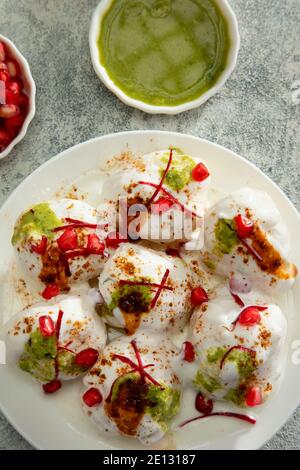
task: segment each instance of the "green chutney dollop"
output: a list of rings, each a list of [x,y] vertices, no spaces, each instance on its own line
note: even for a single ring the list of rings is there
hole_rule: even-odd
[[[191,101],[199,97],[214,85],[226,66],[230,42],[226,20],[213,0],[114,0],[102,20],[98,43],[100,61],[115,84],[128,96],[151,105],[162,106],[174,106]]]

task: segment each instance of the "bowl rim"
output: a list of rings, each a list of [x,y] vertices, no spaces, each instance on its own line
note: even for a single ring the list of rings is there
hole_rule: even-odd
[[[36,90],[36,86],[31,72],[30,67],[26,59],[20,51],[10,39],[0,34],[0,41],[5,43],[9,49],[12,53],[11,55],[18,61],[21,66],[22,70],[22,74],[25,78],[28,84],[29,92],[29,109],[27,115],[21,128],[18,134],[5,149],[3,152],[0,152],[0,159],[5,158],[18,143],[23,139],[26,134],[29,125],[33,118],[35,114],[36,109],[35,104]]]
[[[227,64],[215,84],[199,97],[193,100],[174,106],[158,106],[149,104],[129,96],[118,87],[109,76],[104,66],[100,63],[99,52],[97,45],[97,40],[99,36],[101,23],[103,17],[114,0],[101,0],[92,15],[89,33],[89,42],[92,64],[95,72],[106,87],[113,93],[125,104],[150,114],[168,114],[173,115],[193,109],[204,103],[221,89],[232,73],[236,65],[238,54],[240,47],[240,38],[237,19],[233,10],[229,4],[228,0],[214,0],[227,21],[230,40],[230,45],[227,60]]]

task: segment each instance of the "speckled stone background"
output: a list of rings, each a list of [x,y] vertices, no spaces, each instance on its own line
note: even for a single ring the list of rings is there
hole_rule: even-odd
[[[159,129],[188,133],[211,140],[232,149],[258,166],[282,188],[299,210],[300,185],[299,180],[300,138],[299,105],[293,88],[300,88],[300,0],[229,0],[237,15],[241,36],[241,47],[237,68],[221,92],[200,108],[174,117],[150,116],[129,108],[119,101],[102,86],[92,69],[88,46],[88,33],[90,17],[99,0],[0,0],[0,32],[15,42],[30,64],[37,87],[37,112],[25,138],[6,159],[0,161],[0,205],[20,182],[41,164],[64,149],[96,136],[119,131],[141,129]],[[269,449],[300,449],[300,407],[284,427],[264,448]],[[30,445],[20,436],[0,413],[0,449],[31,449]]]

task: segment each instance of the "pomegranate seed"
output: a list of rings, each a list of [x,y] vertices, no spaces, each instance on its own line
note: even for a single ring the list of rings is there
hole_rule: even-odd
[[[15,105],[11,104],[0,105],[0,117],[4,118],[8,118],[16,116],[19,114],[19,107]]]
[[[198,288],[194,288],[191,294],[191,301],[193,306],[197,306],[208,301],[208,296],[205,290],[201,287],[196,287]]]
[[[47,246],[48,240],[46,236],[43,236],[39,243],[36,245],[32,244],[31,246],[31,250],[35,253],[42,255],[45,253]],[[10,121],[14,119],[18,119],[18,117],[14,118],[10,118],[10,120]],[[7,123],[6,121],[5,126]],[[7,120],[8,122],[9,120],[9,119]]]
[[[15,59],[9,59],[7,62],[7,66],[10,74],[12,77],[16,77],[16,76],[20,75],[21,72],[20,67],[18,63]]]
[[[0,129],[0,148],[5,148],[9,145],[13,138],[13,136],[9,131],[4,129]]]
[[[128,241],[128,239],[123,237],[119,232],[113,232],[109,233],[106,239],[106,244],[107,248],[110,248],[114,249],[118,248],[121,243],[124,243]]]
[[[45,393],[50,394],[54,393],[59,390],[62,386],[62,385],[61,381],[57,380],[54,380],[48,383],[43,385],[43,389]]]
[[[250,407],[252,407],[257,406],[262,404],[262,398],[261,389],[258,387],[252,387],[247,391],[246,396],[246,405]]]
[[[238,236],[242,238],[246,238],[252,233],[254,226],[253,222],[249,219],[245,217],[240,214],[238,214],[235,218],[236,229]]]
[[[174,201],[166,197],[163,197],[159,199],[152,205],[152,212],[155,214],[162,214],[160,213],[168,212],[174,204]]]
[[[84,402],[88,407],[92,407],[101,403],[103,399],[101,392],[96,388],[92,387],[84,393],[83,397],[82,397]]]
[[[246,307],[241,313],[238,319],[238,323],[244,326],[253,326],[260,322],[261,320],[261,316],[257,308],[253,307]]]
[[[8,71],[8,70],[3,69],[1,70],[0,71],[0,81],[2,81],[6,83],[10,80],[10,75]]]
[[[60,290],[58,286],[55,284],[51,284],[47,286],[46,286],[41,295],[44,299],[49,300],[54,297],[58,296],[60,294]]]
[[[0,60],[1,62],[5,61],[6,56],[7,52],[7,48],[5,44],[2,42],[0,42]]]
[[[60,249],[60,250],[65,251],[73,250],[77,248],[78,246],[78,239],[76,231],[73,229],[66,229],[60,237],[58,238],[57,243]]]
[[[9,91],[11,91],[18,94],[22,91],[22,86],[18,80],[14,79],[15,80],[10,80],[7,82],[6,83],[6,89]]]
[[[19,105],[25,108],[27,108],[28,104],[29,104],[29,100],[28,96],[24,93],[22,92],[20,95],[19,101]]]
[[[99,355],[98,351],[92,348],[88,348],[86,349],[81,351],[76,355],[75,359],[75,363],[80,366],[82,367],[91,368],[97,361]]]
[[[183,352],[184,356],[184,360],[190,363],[194,361],[195,359],[195,354],[194,347],[192,343],[188,341],[187,341],[183,343],[184,348]]]
[[[0,70],[8,70],[8,68],[5,62],[0,62]]]
[[[195,402],[195,407],[197,410],[198,411],[203,414],[206,415],[210,414],[213,410],[213,401],[210,399],[205,398],[203,394],[199,392],[196,397]]]
[[[55,324],[50,316],[46,315],[39,317],[39,326],[42,336],[47,337],[52,337],[56,330],[56,328]]]
[[[193,169],[191,175],[192,175],[192,179],[197,182],[201,182],[208,178],[210,174],[207,168],[203,163],[198,163]]]
[[[88,237],[87,246],[87,250],[92,254],[98,255],[102,255],[104,251],[105,247],[105,245],[104,243],[100,241],[99,237],[95,234],[89,234]]]
[[[9,90],[6,89],[5,96],[5,100],[6,104],[11,104],[18,105],[20,101],[20,94],[13,91]]]

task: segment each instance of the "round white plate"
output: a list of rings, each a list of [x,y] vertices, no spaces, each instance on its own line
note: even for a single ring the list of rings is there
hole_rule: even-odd
[[[84,174],[103,167],[107,160],[125,150],[129,149],[135,153],[145,154],[171,145],[182,148],[193,157],[201,157],[208,165],[212,174],[212,186],[226,193],[246,185],[265,190],[274,200],[282,214],[291,234],[292,261],[300,267],[300,253],[297,249],[300,230],[300,218],[295,208],[278,187],[266,176],[249,162],[230,151],[215,144],[190,136],[174,133],[154,131],[134,131],[104,136],[76,146],[53,158],[39,168],[16,189],[3,206],[0,212],[0,314],[2,322],[11,314],[14,296],[8,295],[4,287],[7,283],[7,278],[13,256],[10,240],[13,225],[19,213],[35,202],[53,197],[62,187],[67,187]],[[15,428],[34,446],[41,449],[132,449],[143,448],[134,440],[108,437],[99,433],[83,414],[78,397],[81,389],[81,381],[68,385],[56,396],[46,397],[32,380],[12,365],[0,365],[0,405],[3,412]],[[300,315],[294,312],[293,303],[289,302],[289,308],[287,313],[289,324],[289,335],[284,377],[279,388],[265,405],[250,414],[258,418],[255,426],[229,419],[217,417],[199,421],[171,434],[155,448],[185,449],[256,449],[262,446],[285,422],[296,407],[300,399],[300,365],[292,360],[293,354],[300,360],[300,353],[296,354],[292,346],[297,346],[296,340],[300,340]],[[293,290],[295,305],[300,303],[299,276]]]

